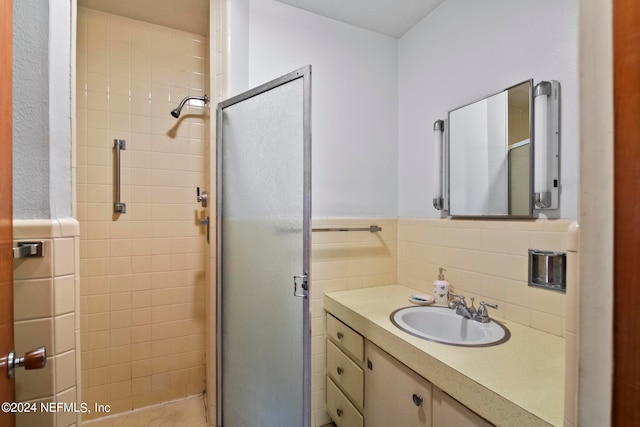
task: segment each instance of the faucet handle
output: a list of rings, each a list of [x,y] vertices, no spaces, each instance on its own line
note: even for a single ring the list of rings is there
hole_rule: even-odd
[[[472,297],[470,298],[471,302],[471,306],[468,307],[468,309],[471,314],[475,314],[477,311],[477,310],[474,305],[475,297]]]
[[[458,294],[454,294],[456,293],[449,292],[449,296],[456,298],[457,298],[461,301],[464,301],[465,297],[465,296]]]
[[[482,301],[474,316],[474,319],[479,322],[484,323],[488,323],[491,321],[490,320],[486,306],[497,310],[498,306],[497,304],[492,304]]]
[[[460,303],[464,301],[464,296],[450,292],[449,291],[449,296],[453,298],[448,304],[449,309],[456,309]],[[459,298],[456,301],[455,298]]]

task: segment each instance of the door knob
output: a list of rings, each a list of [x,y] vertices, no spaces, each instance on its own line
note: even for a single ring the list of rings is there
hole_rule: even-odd
[[[15,369],[19,367],[23,367],[27,370],[44,368],[46,365],[46,347],[40,347],[25,353],[24,357],[16,357],[14,351],[10,352],[7,357],[7,372],[8,378],[13,378],[15,375]]]

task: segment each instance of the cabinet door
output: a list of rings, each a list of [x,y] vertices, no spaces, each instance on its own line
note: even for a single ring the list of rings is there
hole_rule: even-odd
[[[367,355],[367,368],[365,368],[365,418],[367,427],[430,427],[432,423],[432,385],[423,378],[374,345],[367,341],[366,347]]]
[[[488,422],[462,404],[445,393],[435,386],[433,388],[433,427],[449,427],[453,426],[460,427],[489,427],[493,425]]]

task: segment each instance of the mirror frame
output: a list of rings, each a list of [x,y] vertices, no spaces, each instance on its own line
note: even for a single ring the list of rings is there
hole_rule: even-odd
[[[534,213],[534,199],[533,201],[534,188],[534,122],[533,99],[534,83],[533,79],[527,79],[504,89],[484,96],[473,101],[450,110],[447,113],[445,141],[446,139],[446,164],[444,169],[446,182],[447,183],[445,191],[447,201],[448,215],[453,218],[475,218],[498,219],[530,219],[535,218]],[[450,151],[451,143],[450,139],[451,113],[455,111],[491,97],[508,91],[525,83],[529,83],[529,154],[530,158],[529,163],[529,212],[525,215],[513,215],[509,214],[499,215],[467,214],[455,214],[451,213],[450,195],[451,189],[451,158]]]

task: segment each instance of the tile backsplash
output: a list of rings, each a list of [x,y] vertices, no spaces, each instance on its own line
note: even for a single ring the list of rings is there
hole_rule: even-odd
[[[326,383],[325,379],[326,351],[326,317],[323,308],[323,297],[325,293],[368,287],[397,284],[397,219],[382,218],[344,219],[328,219],[314,218],[312,224],[314,228],[359,228],[377,225],[383,229],[375,234],[367,231],[333,232],[312,232],[311,302],[312,345],[312,426],[323,426],[331,421],[325,409]]]
[[[489,310],[496,316],[560,336],[564,335],[565,294],[548,290],[529,287],[527,283],[528,265],[528,248],[566,252],[567,245],[566,241],[568,228],[573,220],[517,220],[513,221],[495,220],[420,219],[399,219],[398,224],[398,284],[430,293],[440,266],[447,270],[445,274],[453,292],[476,298],[476,307],[480,301],[496,303],[500,306],[497,310]]]

